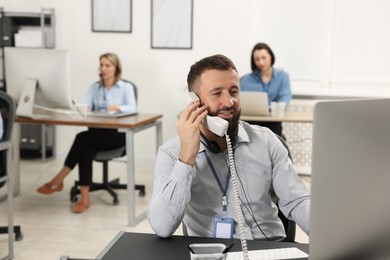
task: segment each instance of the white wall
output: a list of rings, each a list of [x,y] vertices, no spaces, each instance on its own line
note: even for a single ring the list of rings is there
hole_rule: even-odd
[[[77,100],[82,96],[93,81],[97,80],[98,56],[105,52],[112,51],[117,53],[123,61],[124,77],[136,83],[139,89],[139,112],[163,113],[164,141],[176,135],[175,123],[179,112],[185,103],[186,77],[191,64],[208,55],[218,53],[227,54],[235,63],[241,75],[250,71],[250,53],[254,43],[261,41],[268,42],[274,50],[277,61],[275,65],[283,68],[290,73],[294,93],[318,94],[337,93],[338,89],[350,94],[356,93],[355,88],[346,88],[341,83],[344,75],[351,76],[357,70],[362,77],[349,78],[349,86],[356,78],[360,93],[371,95],[373,90],[378,91],[373,95],[389,95],[390,73],[385,75],[390,67],[389,51],[385,48],[390,40],[390,32],[387,28],[389,18],[390,2],[385,0],[347,0],[343,1],[331,0],[297,0],[293,1],[281,0],[194,0],[193,43],[193,50],[159,50],[150,48],[151,0],[133,0],[132,33],[92,33],[91,28],[91,0],[0,0],[0,5],[7,11],[26,11],[39,12],[41,7],[55,8],[56,18],[56,48],[69,50],[71,56],[73,97]],[[60,153],[66,152],[74,134],[81,128],[59,127],[57,140]],[[141,157],[148,157],[154,144],[150,141],[153,131],[140,137],[140,147],[135,153]],[[369,70],[368,76],[381,78],[379,82],[362,83],[364,68]],[[348,66],[366,66],[359,70],[352,69]],[[338,84],[333,83],[339,79]]]
[[[175,123],[179,112],[185,104],[184,95],[186,88],[186,78],[190,65],[207,55],[222,53],[232,58],[241,73],[249,71],[249,56],[252,45],[250,41],[251,17],[246,14],[251,12],[254,0],[242,0],[238,2],[233,0],[194,1],[193,50],[165,50],[151,49],[150,39],[151,31],[151,0],[133,0],[132,33],[97,33],[91,31],[91,0],[36,0],[32,1],[20,0],[0,0],[0,6],[4,6],[4,11],[39,12],[42,7],[55,9],[56,27],[56,48],[69,50],[71,57],[72,89],[75,101],[81,98],[91,84],[98,79],[98,56],[105,52],[112,51],[117,53],[122,60],[124,71],[123,76],[137,84],[139,91],[139,111],[149,113],[163,113],[163,134],[164,141],[176,135]],[[57,127],[57,154],[66,153],[75,133],[84,128]],[[140,133],[139,149],[135,149],[139,157],[151,157],[149,150],[153,148],[153,130],[146,134]]]
[[[338,96],[355,96],[390,97],[390,53],[388,49],[390,44],[390,32],[387,27],[390,22],[390,1],[384,0],[315,0],[296,0],[292,1],[280,0],[261,0],[259,34],[254,32],[271,45],[277,57],[275,66],[283,67],[290,74],[294,94]]]

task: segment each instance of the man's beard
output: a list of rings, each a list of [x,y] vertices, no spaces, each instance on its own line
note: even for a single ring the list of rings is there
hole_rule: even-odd
[[[233,110],[234,114],[233,118],[226,120],[229,122],[229,126],[227,132],[231,140],[231,143],[234,144],[236,143],[238,132],[238,123],[240,116],[241,112],[241,108],[238,112],[233,108],[223,108],[215,112],[210,112],[209,115],[212,116],[217,116],[219,112],[224,111],[229,111]]]

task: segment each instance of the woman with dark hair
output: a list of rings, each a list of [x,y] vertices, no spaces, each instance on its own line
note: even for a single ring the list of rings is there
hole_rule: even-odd
[[[275,58],[274,54],[269,46],[264,43],[257,43],[254,47],[251,54],[251,66],[252,72],[243,76],[240,80],[240,87],[241,91],[252,91],[267,92],[268,96],[269,105],[273,102],[284,102],[287,107],[290,102],[292,97],[289,77],[288,73],[282,70],[283,69],[274,68]],[[249,122],[253,124],[259,124],[267,127],[282,137],[282,125],[278,122],[274,123],[262,122]]]
[[[73,208],[73,212],[78,213],[84,212],[90,206],[89,195],[89,187],[92,182],[92,167],[93,159],[99,150],[108,150],[118,148],[125,145],[125,133],[120,133],[115,129],[89,128],[88,130],[77,134],[72,146],[68,154],[63,167],[51,181],[43,185],[36,190],[40,193],[48,195],[63,190],[63,182],[65,178],[78,163],[79,168],[80,190],[80,198]],[[116,54],[112,53],[105,53],[98,58],[100,62],[99,71],[100,80],[92,85],[86,95],[80,103],[86,104],[91,111],[109,111],[132,112],[136,112],[136,102],[134,88],[129,82],[121,80],[122,70],[120,61]]]

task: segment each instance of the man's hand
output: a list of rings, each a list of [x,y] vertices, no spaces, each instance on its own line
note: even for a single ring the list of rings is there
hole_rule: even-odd
[[[205,106],[199,107],[201,103],[197,102],[191,102],[181,114],[179,119],[176,125],[180,139],[181,143],[181,149],[179,155],[179,160],[194,167],[195,163],[195,158],[200,146],[200,126],[203,119],[207,116],[208,112]]]

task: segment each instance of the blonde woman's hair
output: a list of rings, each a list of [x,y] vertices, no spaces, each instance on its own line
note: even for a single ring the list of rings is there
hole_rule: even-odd
[[[106,54],[102,54],[99,58],[99,62],[102,58],[106,58],[115,68],[115,82],[117,82],[121,79],[122,73],[122,66],[119,57],[114,53],[104,53]],[[100,81],[103,85],[103,82],[101,78],[100,77]]]

